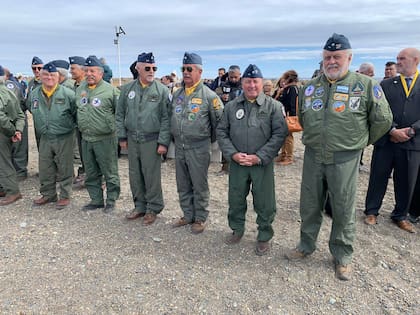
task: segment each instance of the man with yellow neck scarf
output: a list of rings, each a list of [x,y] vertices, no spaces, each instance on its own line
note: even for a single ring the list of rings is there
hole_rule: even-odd
[[[62,209],[69,205],[72,188],[73,165],[72,161],[73,143],[73,136],[76,118],[76,109],[74,92],[58,83],[59,77],[58,72],[54,64],[48,63],[42,67],[41,78],[42,85],[34,89],[30,94],[30,103],[35,128],[40,136],[39,149],[39,168],[40,192],[42,196],[34,201],[34,205],[39,206],[56,201],[56,209]],[[56,182],[58,182],[60,190],[60,199],[57,201]]]
[[[316,242],[323,218],[322,214],[324,202],[328,191],[332,209],[332,227],[329,243],[329,248],[335,262],[336,277],[341,280],[349,280],[351,274],[350,267],[353,251],[353,243],[355,236],[355,199],[357,190],[358,168],[361,152],[366,145],[373,143],[389,130],[392,122],[392,114],[380,85],[373,79],[367,76],[349,71],[352,58],[352,49],[346,36],[334,33],[326,42],[323,52],[323,74],[309,81],[302,89],[299,96],[299,117],[303,130],[302,141],[305,147],[300,200],[301,230],[300,241],[297,248],[287,253],[286,257],[291,260],[301,259],[313,253],[316,248]]]
[[[171,132],[174,138],[175,146],[176,177],[178,193],[183,216],[172,226],[177,227],[192,224],[190,231],[194,234],[202,233],[205,228],[205,224],[208,214],[209,189],[208,184],[208,170],[210,162],[211,142],[215,141],[215,132],[216,126],[223,113],[223,105],[219,97],[201,81],[202,67],[202,59],[198,54],[185,52],[182,69],[183,79],[183,86],[175,92],[172,102],[171,121]]]

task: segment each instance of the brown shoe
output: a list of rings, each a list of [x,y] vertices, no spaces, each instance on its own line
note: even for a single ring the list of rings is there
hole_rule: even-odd
[[[373,225],[377,224],[377,220],[376,215],[367,215],[364,220],[365,224],[369,225]]]
[[[172,226],[173,228],[177,228],[183,226],[188,225],[192,223],[191,221],[188,221],[183,217],[181,218],[175,222]]]
[[[395,222],[397,226],[401,229],[406,231],[410,233],[415,233],[415,230],[412,224],[407,220],[400,220],[402,221],[397,221]]]
[[[58,200],[56,204],[56,209],[60,210],[65,208],[66,207],[70,204],[70,200],[65,198],[61,198],[63,199]]]
[[[143,225],[150,225],[154,223],[157,217],[158,216],[154,213],[146,213],[143,220]]]
[[[198,220],[194,222],[191,227],[191,232],[194,234],[199,234],[203,232],[205,228],[205,222]]]
[[[340,280],[346,281],[350,280],[351,276],[351,270],[350,265],[335,264],[335,271],[336,277]]]
[[[296,248],[295,248],[286,253],[285,256],[288,260],[299,260],[303,259],[308,256],[308,254],[301,251]]]
[[[7,195],[3,198],[5,199],[0,200],[0,206],[4,206],[10,204],[11,204],[22,198],[22,195],[19,193],[11,195]]]
[[[240,242],[242,237],[243,237],[243,234],[240,235],[240,234],[233,232],[233,233],[228,235],[225,239],[225,244],[230,245],[236,244]]]
[[[270,242],[268,241],[257,241],[257,244],[255,250],[255,254],[259,256],[262,256],[268,254],[270,251]]]
[[[43,197],[34,200],[33,203],[35,206],[39,206],[44,205],[48,203],[55,202],[57,201],[57,196],[53,197],[49,197],[41,196]]]
[[[138,218],[144,217],[146,213],[144,212],[140,212],[136,209],[134,209],[124,217],[128,220],[134,220]]]
[[[2,198],[6,196],[6,193],[4,192],[0,192],[0,198]]]
[[[293,163],[293,160],[289,159],[285,159],[283,160],[278,163],[279,165],[283,165],[284,166],[289,165]]]

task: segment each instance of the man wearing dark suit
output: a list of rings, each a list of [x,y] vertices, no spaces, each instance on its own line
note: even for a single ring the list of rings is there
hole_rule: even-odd
[[[390,132],[375,143],[371,165],[371,173],[366,200],[365,223],[370,225],[378,223],[376,219],[386,191],[389,176],[393,168],[394,190],[396,203],[391,218],[398,227],[410,233],[415,233],[415,229],[407,219],[407,215],[413,195],[420,167],[420,85],[417,68],[420,61],[420,51],[415,48],[405,48],[397,55],[397,71],[400,76],[383,80],[381,85],[393,113],[393,123]]]

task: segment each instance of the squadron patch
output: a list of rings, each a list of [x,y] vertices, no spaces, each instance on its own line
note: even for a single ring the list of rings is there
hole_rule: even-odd
[[[101,104],[101,100],[98,98],[94,98],[92,101],[92,105],[96,107],[100,106]]]
[[[134,99],[136,94],[135,91],[130,91],[128,94],[128,98],[130,99]]]
[[[346,102],[348,100],[349,96],[348,94],[340,93],[334,93],[333,98],[336,101],[342,101]]]
[[[365,89],[364,85],[359,81],[357,82],[356,82],[351,91],[354,95],[359,95],[363,94],[363,93]]]
[[[85,105],[89,102],[88,101],[87,97],[82,97],[80,100],[80,104],[83,105]]]
[[[324,94],[324,87],[320,86],[322,87],[318,87],[315,91],[315,97],[322,97]]]
[[[359,109],[361,101],[361,97],[350,97],[349,106],[350,110],[355,111]]]
[[[245,113],[244,110],[245,109],[239,109],[236,111],[236,115],[235,115],[238,120],[242,119],[243,118]]]
[[[196,104],[191,104],[190,109],[192,113],[196,113],[200,111],[200,107]]]
[[[15,89],[14,88],[14,85],[11,83],[7,83],[6,87],[11,90]]]
[[[175,108],[175,112],[176,114],[180,114],[182,111],[182,106],[181,105],[177,105]]]
[[[176,104],[181,104],[183,102],[183,98],[180,96],[179,96],[176,101]]]
[[[33,109],[37,109],[38,107],[39,102],[38,99],[34,99],[32,105]]]
[[[191,101],[191,103],[201,105],[202,103],[202,99],[200,98],[192,98]]]
[[[219,110],[221,106],[221,105],[218,99],[216,98],[214,99],[213,100],[213,106],[214,110]]]
[[[190,121],[194,121],[196,118],[196,114],[194,113],[190,113],[188,116],[188,120]]]
[[[317,99],[312,102],[312,108],[314,111],[318,111],[322,109],[323,105],[323,101],[319,99]]]
[[[381,99],[383,94],[381,87],[379,85],[375,85],[373,88],[373,93],[375,98],[377,99]]]
[[[307,96],[311,96],[313,93],[315,89],[316,88],[312,85],[309,85],[305,90],[305,95]]]
[[[341,101],[337,101],[333,103],[333,107],[334,111],[339,112],[343,112],[345,109],[345,103]]]

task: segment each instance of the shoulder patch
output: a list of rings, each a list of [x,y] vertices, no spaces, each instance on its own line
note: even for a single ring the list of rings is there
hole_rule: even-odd
[[[213,107],[215,110],[219,110],[221,108],[221,104],[218,99],[219,98],[214,98],[213,101]]]

